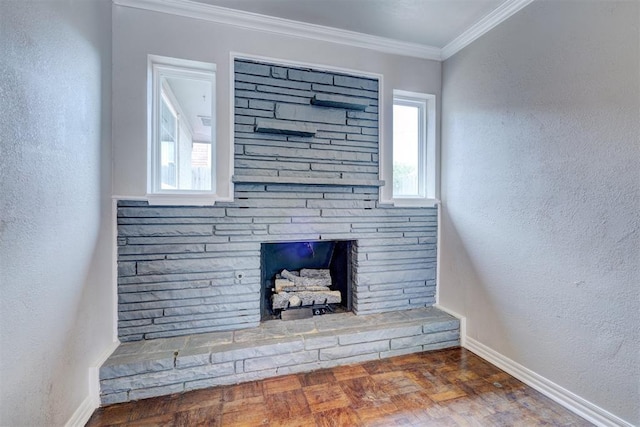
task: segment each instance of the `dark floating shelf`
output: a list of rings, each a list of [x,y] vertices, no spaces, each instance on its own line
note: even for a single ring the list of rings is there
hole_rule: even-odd
[[[353,110],[363,111],[370,105],[370,101],[365,98],[359,98],[339,95],[323,94],[316,94],[311,100],[311,104],[320,106],[337,108],[341,108]]]
[[[317,127],[311,124],[302,122],[286,121],[271,119],[258,119],[255,126],[255,132],[261,133],[280,134],[302,136],[306,137],[313,136],[317,133]]]

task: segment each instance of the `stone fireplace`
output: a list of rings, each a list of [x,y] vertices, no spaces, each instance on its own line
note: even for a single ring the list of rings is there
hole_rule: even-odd
[[[156,339],[256,327],[265,316],[261,249],[264,242],[308,242],[351,241],[349,269],[351,274],[351,310],[358,315],[397,311],[430,306],[435,302],[437,208],[397,208],[379,203],[378,156],[378,81],[371,78],[243,60],[235,60],[235,201],[209,207],[149,206],[145,201],[118,201],[118,335],[122,342]]]
[[[121,342],[155,339],[218,331],[235,330],[258,326],[265,315],[261,263],[261,246],[264,241],[319,242],[342,240],[348,235],[351,242],[351,310],[359,315],[427,307],[435,303],[435,279],[437,212],[435,208],[400,208],[378,207],[369,209],[353,207],[376,203],[377,188],[332,187],[281,185],[237,185],[238,201],[209,207],[154,207],[138,201],[120,201],[118,209],[118,316],[118,333]],[[295,201],[298,208],[281,208],[283,196],[303,196]],[[263,197],[258,199],[241,198],[256,193],[259,186]],[[344,195],[353,196],[357,201],[345,199]]]
[[[435,308],[437,208],[399,208],[379,203],[378,124],[378,81],[371,78],[243,60],[235,60],[234,201],[205,207],[181,206],[151,206],[145,201],[122,200],[118,201],[118,335],[122,344],[100,369],[102,404],[108,404],[197,389],[459,345],[459,321]],[[269,304],[277,276],[287,269],[291,287],[297,288],[296,272],[302,277],[302,269],[323,270],[316,274],[331,279],[323,291],[341,295],[336,314],[310,317],[295,321],[274,320],[277,314]]]

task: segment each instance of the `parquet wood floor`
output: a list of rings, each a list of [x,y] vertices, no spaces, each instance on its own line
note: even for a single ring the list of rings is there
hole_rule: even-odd
[[[439,351],[421,353],[301,374],[291,375],[236,385],[219,387],[99,408],[94,414],[86,426],[221,426],[225,427],[244,426],[297,427],[382,426],[591,426],[588,422],[570,412],[531,388],[466,350],[457,348]]]

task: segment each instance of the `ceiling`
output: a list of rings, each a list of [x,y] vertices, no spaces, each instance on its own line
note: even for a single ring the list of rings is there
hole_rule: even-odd
[[[390,39],[429,46],[441,49],[508,0],[196,0],[201,3],[275,17],[356,32]]]

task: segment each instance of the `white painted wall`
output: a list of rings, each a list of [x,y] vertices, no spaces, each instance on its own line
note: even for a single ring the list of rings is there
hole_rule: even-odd
[[[443,70],[442,158],[443,215],[440,275],[440,304],[467,317],[468,336],[563,387],[631,423],[640,424],[640,272],[640,110],[639,3],[635,1],[536,1],[444,63]]]
[[[113,67],[113,130],[114,152],[114,194],[122,197],[145,196],[146,190],[147,98],[147,55],[152,54],[215,63],[217,67],[217,141],[229,147],[230,131],[230,51],[291,61],[303,62],[380,74],[384,75],[384,98],[391,101],[393,89],[436,94],[439,105],[441,82],[441,62],[380,53],[371,50],[244,29],[222,24],[114,5]],[[218,170],[228,167],[229,153],[218,153]],[[389,124],[391,117],[391,103],[388,102],[383,113]],[[385,129],[383,138],[392,138],[390,123]]]
[[[4,1],[0,5],[0,169],[0,426],[61,426],[71,419],[75,411],[89,401],[89,369],[112,344],[114,301],[112,296],[110,131],[111,39],[111,3],[107,0],[83,1],[62,0],[48,1]]]

